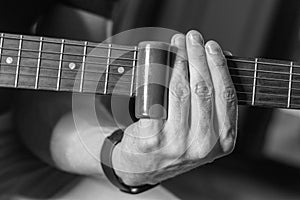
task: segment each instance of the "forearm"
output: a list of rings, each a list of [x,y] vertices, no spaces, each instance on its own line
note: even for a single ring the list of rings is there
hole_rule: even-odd
[[[93,175],[101,173],[101,167],[99,161],[100,150],[105,136],[112,133],[116,129],[112,123],[109,123],[109,115],[104,109],[97,111],[101,116],[102,123],[101,129],[99,125],[86,108],[87,100],[86,98],[81,99],[81,104],[76,107],[78,108],[72,111],[72,105],[71,96],[57,95],[46,94],[46,95],[23,94],[22,96],[17,115],[19,131],[24,144],[36,155],[42,160],[56,167],[65,171],[80,174]],[[100,105],[96,107],[102,107]]]

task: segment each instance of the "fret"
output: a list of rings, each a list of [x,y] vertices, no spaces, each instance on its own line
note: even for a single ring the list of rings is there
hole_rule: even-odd
[[[105,81],[104,90],[104,94],[107,94],[108,85],[109,75],[110,59],[111,55],[112,46],[110,43],[109,45],[107,59],[107,63],[105,75]]]
[[[300,109],[300,63],[298,62],[294,62],[293,67],[294,65],[293,69],[292,84],[291,97],[290,108],[293,109]]]
[[[134,89],[131,87],[132,79],[132,71],[134,63],[135,62],[134,57],[135,51],[133,50],[129,50],[127,51],[115,49],[113,48],[111,52],[110,66],[109,73],[109,82],[108,80],[109,90],[106,92],[109,94],[114,94],[114,93],[131,96],[131,89]]]
[[[15,82],[14,86],[16,89],[18,85],[19,73],[20,69],[20,65],[21,53],[22,49],[23,35],[20,35],[20,37],[18,51],[17,63],[16,70]]]
[[[134,88],[134,83],[135,77],[134,79],[135,75],[135,69],[137,62],[137,45],[134,50],[134,54],[133,59],[134,59],[132,67],[132,72],[131,85],[130,92],[130,96],[133,96]]]
[[[258,58],[256,58],[255,61],[254,72],[253,87],[252,96],[252,100],[251,105],[254,106],[255,104],[256,87],[257,77],[258,61]]]
[[[290,69],[289,82],[288,97],[287,108],[290,108],[291,104],[291,99],[292,85],[293,71],[293,62],[291,62],[290,65]]]
[[[57,81],[57,85],[56,90],[58,91],[60,87],[61,76],[62,70],[63,59],[64,47],[65,40],[63,39],[61,42],[60,56],[59,61],[59,67]]]
[[[270,102],[277,103],[281,105],[285,108],[287,107],[287,102],[289,89],[290,67],[290,62],[283,61],[279,61],[267,59],[259,59],[258,66],[256,89],[256,102],[259,102],[255,104],[258,106],[262,104],[260,102]]]
[[[107,56],[109,53],[109,48],[90,48],[95,44],[88,42],[87,46],[85,68],[83,76],[83,82],[82,91],[85,92],[104,93],[105,88],[106,88],[105,84],[107,67],[108,59],[107,61]],[[104,46],[103,44],[98,47]]]
[[[4,37],[4,33],[1,33],[0,46],[0,56],[2,57],[3,41]]]
[[[87,48],[87,44],[89,43],[85,42],[84,45],[83,59],[82,62],[81,74],[80,83],[80,87],[79,92],[82,92],[83,90],[84,78],[85,66],[86,62]]]
[[[75,42],[71,40],[65,40],[64,45],[63,63],[62,66],[61,79],[60,90],[67,91],[76,91],[76,92],[80,91],[81,84],[82,66],[82,62],[84,58],[84,42]]]
[[[40,37],[39,48],[38,58],[37,65],[36,75],[35,82],[35,89],[38,89],[39,76],[40,72],[41,58],[43,43],[43,37]]]
[[[101,44],[77,41],[56,39],[46,37],[24,36],[2,33],[0,39],[0,53],[1,57],[0,74],[0,85],[3,87],[13,87],[31,89],[38,89],[83,92],[81,93],[114,94],[134,96],[134,89],[137,58],[137,47],[128,47],[116,45]],[[300,109],[300,64],[291,62],[266,59],[257,59],[232,57],[228,57],[228,64],[230,73],[237,92],[239,104],[243,104],[257,106],[267,106],[279,108],[292,108]]]

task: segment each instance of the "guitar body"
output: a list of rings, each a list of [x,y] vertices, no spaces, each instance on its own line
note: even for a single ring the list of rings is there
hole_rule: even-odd
[[[24,91],[18,91],[1,88],[0,111],[5,111],[9,107],[14,107],[15,112],[13,117],[11,110],[8,114],[2,114],[0,118],[1,145],[0,173],[2,177],[0,181],[0,199],[7,199],[14,198],[14,196],[31,199],[41,198],[43,199],[50,198],[58,193],[66,198],[71,194],[77,193],[76,190],[82,191],[82,183],[72,191],[68,189],[79,181],[79,176],[68,174],[51,167],[53,161],[49,153],[49,143],[52,132],[56,127],[57,122],[66,114],[71,111],[72,105],[71,94],[67,93],[63,93]],[[32,33],[36,27],[37,34],[57,37],[61,37],[94,41],[101,41],[107,38],[108,21],[101,17],[84,11],[59,4],[45,13],[47,13],[37,26],[32,27],[33,17],[25,18],[26,15],[20,12],[20,19],[17,12],[12,12],[14,16],[21,23],[13,27],[14,21],[8,12],[1,9],[13,8],[13,6],[0,6],[0,12],[3,20],[0,20],[0,29],[3,31],[28,34]],[[18,133],[19,133],[24,143],[30,150],[30,152],[19,142]],[[95,181],[87,181],[92,182],[94,187],[98,187]],[[29,25],[25,27],[19,25],[23,23]],[[76,25],[75,29],[72,29],[74,23]],[[37,11],[34,10],[25,14],[31,13]],[[15,99],[14,103],[11,99]],[[14,129],[18,126],[18,130]]]

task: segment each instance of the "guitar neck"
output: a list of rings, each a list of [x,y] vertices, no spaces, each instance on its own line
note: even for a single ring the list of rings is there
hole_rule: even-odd
[[[134,96],[135,86],[135,69],[137,65],[137,58],[138,51],[137,47],[106,44],[100,44],[91,42],[49,38],[45,37],[27,36],[2,33],[0,37],[0,55],[1,59],[0,66],[0,87],[40,90],[59,91],[100,94],[101,95],[116,94],[121,95]],[[244,58],[229,56],[227,59],[231,76],[237,91],[239,104],[244,105],[258,106],[278,108],[283,108],[300,109],[300,67],[297,63],[277,60]]]
[[[84,41],[79,41],[41,37],[10,34],[2,33],[0,37],[0,55],[1,59],[0,66],[0,87],[41,90],[78,92],[81,93],[111,94],[113,93],[133,96],[134,75],[131,70],[136,66],[136,61],[137,51],[136,47],[106,44],[101,44]]]

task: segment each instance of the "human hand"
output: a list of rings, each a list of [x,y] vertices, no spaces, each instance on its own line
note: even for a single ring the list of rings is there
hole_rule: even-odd
[[[209,41],[204,46],[204,41],[200,33],[196,31],[191,31],[185,36],[179,33],[173,37],[171,44],[175,46],[179,49],[170,81],[168,119],[166,120],[142,119],[128,127],[125,132],[122,142],[117,145],[113,154],[113,166],[116,171],[117,175],[121,177],[125,184],[132,186],[146,184],[154,184],[190,170],[227,154],[233,150],[235,142],[237,130],[237,96],[231,79],[229,73],[226,60],[220,47],[215,41]]]

